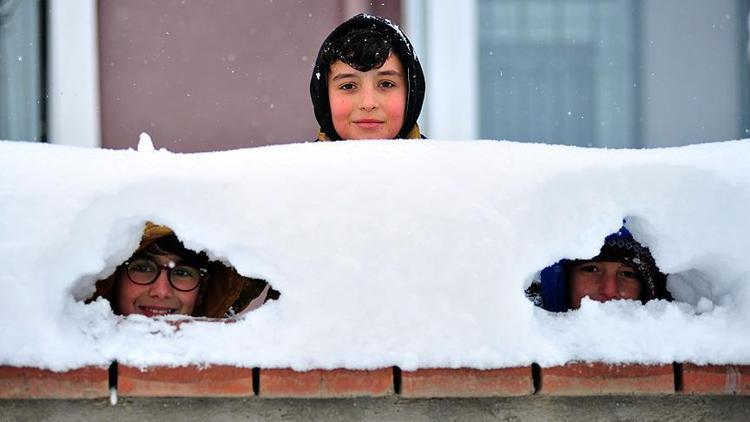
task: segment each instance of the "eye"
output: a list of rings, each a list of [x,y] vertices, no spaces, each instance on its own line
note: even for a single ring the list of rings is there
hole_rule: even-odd
[[[184,266],[176,266],[172,271],[172,275],[176,277],[185,278],[199,278],[199,271],[195,268]]]
[[[154,263],[149,260],[145,259],[138,259],[131,262],[128,266],[128,270],[141,273],[153,273],[157,271],[157,267]]]
[[[621,270],[620,273],[620,275],[626,278],[637,279],[638,279],[638,276],[636,272],[632,270]]]
[[[356,85],[352,82],[348,82],[340,85],[339,85],[338,89],[347,91],[348,90],[352,90],[356,88]]]
[[[392,88],[396,87],[396,84],[394,82],[386,80],[387,81],[382,81],[379,83],[379,87],[384,88]]]
[[[577,267],[576,270],[581,272],[590,273],[595,273],[599,272],[599,268],[597,265],[593,264],[584,264],[582,265]]]

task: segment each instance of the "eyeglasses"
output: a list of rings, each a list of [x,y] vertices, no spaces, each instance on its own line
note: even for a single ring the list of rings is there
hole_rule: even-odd
[[[137,258],[123,263],[126,273],[130,281],[138,285],[148,285],[154,283],[161,273],[162,269],[167,270],[169,283],[174,289],[183,292],[188,292],[197,288],[202,280],[206,275],[208,271],[204,268],[198,269],[194,267],[182,264],[176,265],[172,262],[166,265],[161,265],[151,258]]]

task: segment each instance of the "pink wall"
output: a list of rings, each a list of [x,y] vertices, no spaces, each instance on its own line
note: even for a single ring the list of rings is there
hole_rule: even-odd
[[[312,140],[317,130],[308,91],[310,74],[318,48],[327,34],[345,18],[344,13],[351,8],[348,0],[320,0],[310,1],[288,0],[258,1],[230,0],[99,0],[102,144],[106,148],[126,148],[135,146],[140,132],[147,131],[157,146],[180,152],[211,151]],[[398,20],[400,2],[390,1],[370,7],[375,11]]]

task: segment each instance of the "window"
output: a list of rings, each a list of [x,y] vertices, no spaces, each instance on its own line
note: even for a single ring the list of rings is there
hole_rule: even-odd
[[[447,1],[403,0],[407,6],[405,28],[413,41],[425,69],[428,87],[420,125],[428,136],[435,139],[504,139],[601,147],[632,148],[667,147],[750,137],[750,81],[748,61],[748,14],[750,6],[746,0],[674,0],[654,1],[632,0],[485,0]]]
[[[45,14],[46,8],[44,0],[0,0],[0,94],[0,139],[9,140],[46,141],[45,32]]]
[[[508,0],[500,1],[482,0],[479,4],[479,34],[480,134],[481,138],[536,141],[571,145],[613,147],[638,147],[639,131],[637,104],[640,90],[637,73],[638,9],[633,2],[568,0]]]

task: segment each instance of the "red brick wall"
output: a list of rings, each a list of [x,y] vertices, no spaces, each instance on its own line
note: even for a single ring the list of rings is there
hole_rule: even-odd
[[[225,366],[193,366],[172,368],[158,367],[141,369],[120,365],[116,371],[92,367],[60,373],[41,369],[0,366],[0,398],[11,399],[40,398],[99,398],[109,396],[109,384],[116,384],[118,395],[149,397],[282,397],[309,398],[375,396],[399,396],[407,398],[515,396],[532,394],[593,396],[598,395],[704,394],[709,395],[750,395],[750,365],[716,365],[700,366],[692,364],[658,365],[614,365],[599,363],[571,363],[563,366],[546,368],[532,367],[505,368],[485,370],[461,368],[453,369],[444,368],[403,371],[393,367],[370,370],[335,369],[298,372],[290,369],[256,369]]]

